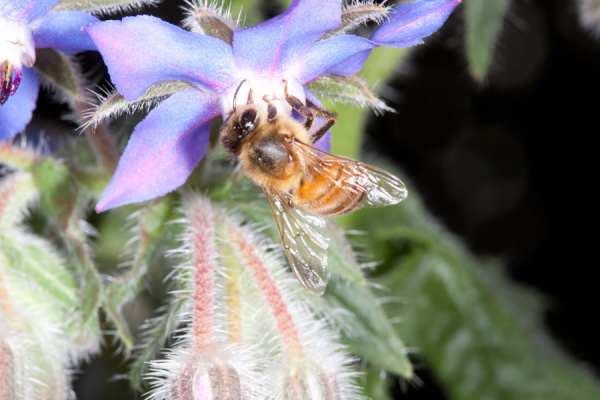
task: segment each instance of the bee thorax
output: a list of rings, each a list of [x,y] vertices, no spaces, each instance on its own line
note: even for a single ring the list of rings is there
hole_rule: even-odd
[[[289,178],[293,171],[294,160],[286,146],[275,136],[270,136],[256,142],[249,150],[249,156],[254,162],[255,167],[259,169],[273,178],[280,179],[284,179]]]

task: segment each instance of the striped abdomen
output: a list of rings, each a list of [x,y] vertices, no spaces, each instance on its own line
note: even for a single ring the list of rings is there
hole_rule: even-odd
[[[299,188],[293,192],[293,199],[294,203],[322,215],[334,216],[348,213],[360,207],[365,200],[366,194],[365,189],[360,187],[360,179],[351,164],[325,161],[319,166],[320,172],[315,171],[311,174],[303,176]]]

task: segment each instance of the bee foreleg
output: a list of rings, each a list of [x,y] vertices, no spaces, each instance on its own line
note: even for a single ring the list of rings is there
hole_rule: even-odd
[[[267,104],[267,118],[268,122],[274,122],[276,114],[277,114],[277,110],[276,108],[269,99],[267,95],[263,95],[263,102],[264,100]]]
[[[298,98],[294,96],[289,94],[288,89],[288,84],[286,80],[284,80],[284,84],[285,84],[284,88],[285,94],[286,99],[290,106],[297,111],[306,118],[304,124],[305,129],[309,130],[312,125],[314,118],[314,116],[310,108],[303,104]]]

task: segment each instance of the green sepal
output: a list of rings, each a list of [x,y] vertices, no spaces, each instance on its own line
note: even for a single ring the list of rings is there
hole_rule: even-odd
[[[148,261],[156,244],[164,234],[166,229],[166,224],[171,216],[174,207],[172,199],[173,196],[168,195],[159,199],[141,211],[138,221],[137,234],[138,240],[131,270],[115,279],[108,287],[105,294],[105,307],[108,315],[117,328],[117,334],[128,349],[133,346],[134,339],[127,322],[123,316],[121,310],[124,304],[135,298],[143,287],[147,273]]]
[[[195,87],[191,84],[183,81],[165,81],[154,84],[149,88],[137,99],[133,101],[128,101],[119,93],[115,91],[108,93],[100,98],[100,104],[94,108],[86,112],[86,121],[84,126],[95,126],[103,122],[124,114],[146,109],[158,102],[163,100],[166,96]]]
[[[479,81],[483,80],[487,75],[491,66],[497,43],[498,38],[508,5],[508,0],[467,0],[465,3],[465,22],[466,30],[465,34],[466,48],[466,52],[470,73],[473,78]]]
[[[358,27],[372,21],[378,24],[382,22],[389,14],[389,8],[370,1],[365,3],[355,2],[346,7],[342,12],[341,19],[341,23],[339,27],[325,33],[320,40],[354,31]]]
[[[382,101],[372,92],[367,83],[355,75],[342,76],[336,75],[322,75],[307,85],[309,90],[323,98],[336,102],[349,102],[362,107],[368,107],[372,108],[377,112],[394,111]]]
[[[86,95],[84,81],[78,66],[73,60],[71,56],[50,48],[41,48],[36,50],[36,58],[35,69],[42,78],[42,82],[48,82],[51,87],[59,90],[62,95],[66,96],[69,103],[73,104],[83,100]]]
[[[188,16],[184,21],[184,25],[193,32],[210,36],[217,38],[231,45],[233,41],[233,32],[236,27],[236,23],[231,18],[229,12],[223,10],[223,5],[216,7],[213,2],[210,6],[206,6],[207,3],[203,1],[190,2],[190,7],[188,11]]]
[[[392,372],[406,378],[411,378],[413,374],[413,369],[407,354],[407,349],[376,299],[367,287],[348,281],[343,282],[333,276],[323,298],[331,309],[342,309],[351,315],[330,312],[332,318],[341,318],[335,324],[340,326],[344,343],[354,352],[366,361],[383,370]]]

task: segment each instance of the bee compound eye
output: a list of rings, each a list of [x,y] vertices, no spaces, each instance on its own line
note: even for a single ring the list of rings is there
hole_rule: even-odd
[[[240,125],[243,131],[247,133],[251,131],[256,127],[257,111],[254,109],[249,109],[245,111],[241,114],[240,121]]]

